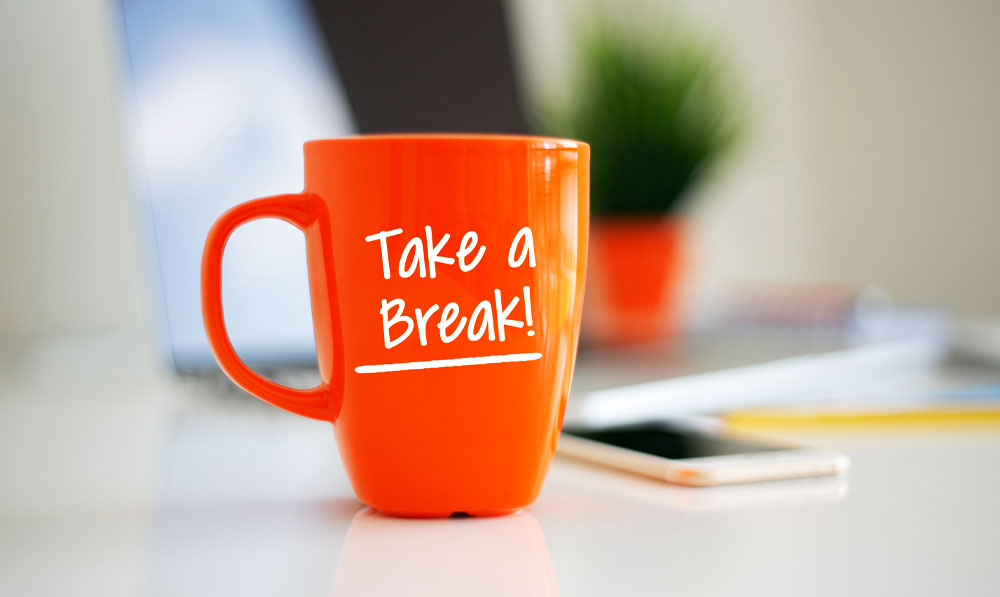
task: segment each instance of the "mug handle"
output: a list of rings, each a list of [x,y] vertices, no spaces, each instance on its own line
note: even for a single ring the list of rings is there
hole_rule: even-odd
[[[223,213],[214,224],[208,234],[203,255],[201,277],[202,309],[205,328],[210,346],[222,370],[240,387],[251,394],[279,408],[307,417],[322,420],[331,420],[331,396],[328,386],[324,383],[307,390],[294,389],[269,380],[253,371],[240,359],[232,345],[225,326],[221,296],[221,279],[222,257],[226,244],[234,230],[245,223],[262,218],[276,218],[294,225],[305,233],[315,219],[313,197],[304,193],[271,196],[250,201],[236,206]]]

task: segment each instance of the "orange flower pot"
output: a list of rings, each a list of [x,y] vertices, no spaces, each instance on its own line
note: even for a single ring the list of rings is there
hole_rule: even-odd
[[[664,342],[675,336],[679,325],[681,288],[686,263],[686,222],[677,217],[596,217],[591,220],[587,286],[584,307],[583,331],[586,342],[593,345],[619,345]]]

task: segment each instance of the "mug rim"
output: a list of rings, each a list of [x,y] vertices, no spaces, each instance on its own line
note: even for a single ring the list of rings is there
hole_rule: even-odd
[[[538,146],[548,149],[589,149],[589,144],[575,139],[545,136],[494,133],[374,133],[332,138],[328,138],[307,140],[304,144],[304,150],[328,144],[363,143],[393,141],[416,141],[453,142],[480,144],[496,144],[519,143],[531,146]]]

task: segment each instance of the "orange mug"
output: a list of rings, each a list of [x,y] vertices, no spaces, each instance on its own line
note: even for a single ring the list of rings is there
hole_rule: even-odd
[[[202,306],[208,340],[223,371],[245,391],[289,412],[333,423],[342,461],[359,500],[391,516],[442,517],[458,512],[485,516],[515,512],[535,501],[555,451],[573,369],[579,333],[588,240],[589,146],[579,141],[539,137],[488,135],[379,135],[306,142],[304,192],[268,197],[241,204],[224,213],[209,231],[202,263]],[[254,373],[237,355],[226,332],[221,301],[221,259],[228,237],[241,224],[270,216],[296,225],[305,235],[313,321],[321,384],[309,390],[290,389]]]

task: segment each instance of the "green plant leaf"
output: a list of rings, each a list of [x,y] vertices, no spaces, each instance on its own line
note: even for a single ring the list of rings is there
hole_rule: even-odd
[[[735,96],[720,56],[710,44],[674,26],[643,33],[614,19],[601,18],[576,33],[577,55],[568,100],[544,110],[539,116],[543,129],[550,134],[577,138],[592,144],[591,210],[597,214],[632,214],[672,212],[680,208],[693,184],[734,144],[741,130]]]

